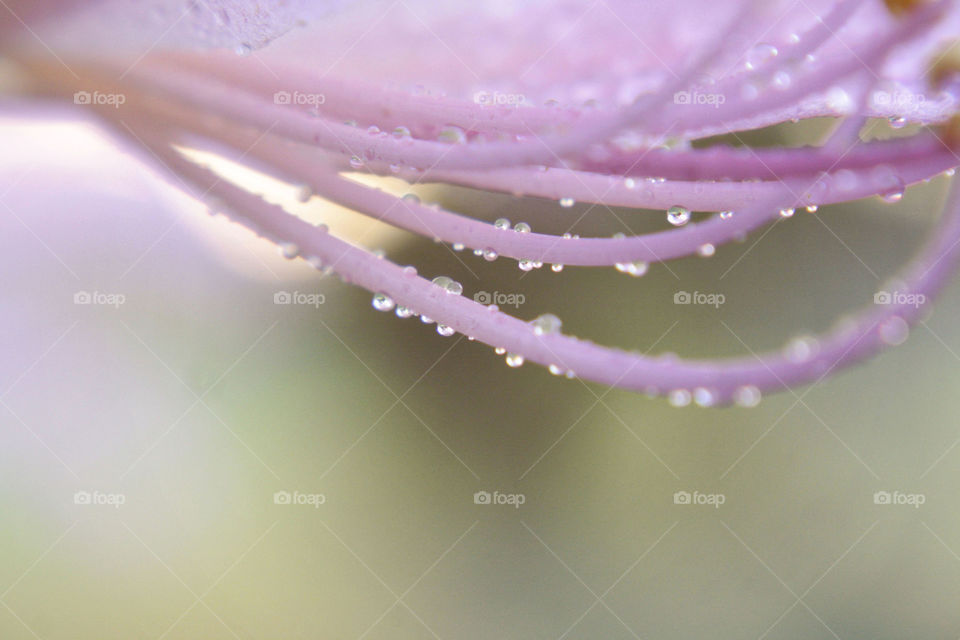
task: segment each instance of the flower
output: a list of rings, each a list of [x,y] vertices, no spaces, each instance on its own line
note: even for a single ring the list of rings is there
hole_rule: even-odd
[[[669,397],[674,405],[756,404],[762,392],[810,381],[904,339],[953,270],[960,253],[960,193],[950,196],[939,230],[890,291],[880,291],[866,310],[821,336],[795,339],[782,351],[709,361],[644,356],[589,342],[516,318],[466,295],[455,281],[426,278],[304,221],[203,166],[184,149],[212,150],[368,216],[494,259],[513,258],[522,269],[604,266],[638,277],[652,264],[694,255],[712,256],[718,246],[805,209],[877,195],[894,201],[911,185],[956,167],[958,65],[954,41],[960,16],[954,2],[740,2],[636,3],[605,0],[586,7],[578,2],[496,3],[470,9],[469,19],[455,7],[409,1],[342,6],[338,3],[155,2],[148,10],[115,0],[62,8],[63,3],[9,4],[2,49],[32,81],[31,92],[93,109],[107,126],[162,170],[172,184],[279,244],[287,257],[300,257],[374,293],[374,308],[437,323],[440,335],[463,334],[503,351],[511,367],[534,361],[556,373]],[[373,188],[348,176],[356,171],[556,200],[559,204],[665,210],[670,229],[631,237],[568,237],[533,232],[527,224],[492,223]],[[762,149],[692,145],[695,140],[824,115],[842,121],[819,147]],[[863,143],[858,134],[867,118],[888,118],[893,127],[921,125],[913,136]],[[679,291],[678,304],[693,302]]]

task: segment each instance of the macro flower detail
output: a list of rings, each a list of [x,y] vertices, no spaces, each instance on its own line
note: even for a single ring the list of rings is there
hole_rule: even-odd
[[[460,333],[495,348],[512,368],[534,362],[557,374],[667,397],[673,405],[756,405],[763,393],[813,381],[907,339],[910,325],[922,318],[960,259],[960,192],[953,188],[929,242],[891,285],[824,334],[787,339],[784,349],[713,360],[638,354],[563,333],[559,317],[516,318],[495,302],[473,298],[447,276],[431,279],[338,236],[337,229],[314,225],[206,167],[196,152],[214,154],[298,187],[303,201],[315,195],[369,217],[472,253],[480,270],[486,262],[512,260],[525,272],[548,267],[557,273],[557,288],[573,268],[600,267],[638,278],[675,259],[712,256],[725,245],[820,207],[879,195],[876,207],[899,200],[910,186],[954,171],[958,161],[960,69],[957,53],[960,13],[954,2],[842,0],[838,2],[632,3],[537,2],[478,7],[468,20],[426,3],[340,3],[154,2],[146,9],[126,2],[9,4],[0,49],[23,79],[23,94],[93,109],[104,126],[177,188],[280,246],[282,253],[370,291],[374,309],[435,324],[440,337]],[[662,219],[662,230],[612,237],[543,233],[523,220],[522,202],[530,198],[552,200],[560,210],[585,205],[584,217],[617,209]],[[509,194],[518,202],[513,220],[475,217],[371,186],[363,174]],[[828,117],[836,124],[816,146],[758,147],[728,144],[752,129]],[[861,132],[877,118],[911,134],[868,140]],[[562,34],[576,26],[581,36],[566,41]]]

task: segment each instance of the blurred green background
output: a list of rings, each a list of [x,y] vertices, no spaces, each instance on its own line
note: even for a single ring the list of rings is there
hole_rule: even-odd
[[[278,256],[275,249],[175,193],[89,127],[32,127],[3,122],[10,149],[0,164],[4,363],[0,369],[0,639],[186,638],[606,638],[939,638],[960,636],[960,534],[957,388],[960,381],[960,278],[946,291],[932,316],[905,345],[815,385],[765,398],[757,409],[672,409],[665,400],[555,377],[536,365],[511,369],[487,346],[437,335],[434,326],[372,310],[369,294]],[[695,356],[731,355],[777,347],[798,333],[825,329],[838,317],[872,300],[873,291],[913,254],[938,216],[947,181],[942,178],[909,191],[896,206],[874,199],[797,215],[706,258],[656,265],[640,280],[605,269],[523,272],[505,258],[493,263],[406,234],[351,227],[355,239],[428,276],[448,275],[463,283],[466,296],[482,290],[525,294],[519,318],[556,312],[567,332],[630,349]],[[528,221],[538,231],[608,235],[664,228],[663,214],[596,209],[574,225],[587,206],[562,209],[552,203],[425,187],[420,196],[481,217]],[[675,306],[672,294],[679,290],[724,293],[723,307]],[[72,296],[79,291],[124,294],[122,306],[75,305]],[[273,304],[278,290],[324,295],[320,306]],[[477,491],[523,494],[523,505],[475,504]],[[922,506],[874,504],[877,491],[924,496]],[[315,199],[302,210],[342,232],[348,226]],[[674,504],[677,491],[722,496],[723,505]],[[763,143],[794,142],[811,133],[787,128],[764,136]]]

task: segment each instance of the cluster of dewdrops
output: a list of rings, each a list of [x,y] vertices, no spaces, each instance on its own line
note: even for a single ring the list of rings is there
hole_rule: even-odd
[[[698,387],[691,390],[681,388],[670,390],[667,394],[668,403],[677,408],[692,404],[704,407],[716,406],[721,398],[717,392],[708,388]],[[788,341],[781,354],[789,361],[799,364],[809,361],[817,356],[820,350],[819,342],[811,336],[800,336]],[[435,320],[397,303],[385,293],[375,293],[371,304],[376,310],[384,312],[394,311],[398,318],[419,317],[424,324],[432,324]],[[897,345],[908,339],[909,327],[901,317],[893,316],[877,327],[881,338],[886,344]],[[543,314],[530,322],[534,335],[561,334],[562,322],[554,314]],[[741,407],[756,407],[761,399],[761,391],[755,385],[742,385],[732,393],[732,402]],[[685,227],[692,219],[692,210],[681,205],[673,205],[666,210],[666,220],[672,227]],[[649,264],[644,260],[614,264],[617,271],[635,277],[643,276],[648,272]],[[499,218],[493,223],[496,229],[518,233],[531,233],[531,227],[526,221],[513,224],[506,218]],[[462,295],[463,287],[460,283],[446,276],[438,276],[431,282],[451,295]],[[524,364],[524,355],[508,352],[504,347],[495,347],[495,353],[504,356],[508,367],[517,368]],[[888,203],[898,202],[903,196],[904,188],[901,182],[880,197]],[[466,141],[466,135],[451,128],[441,133],[441,139],[458,144]],[[548,369],[551,374],[572,379],[576,377],[575,371],[556,364],[549,364]],[[526,272],[541,268],[542,261],[530,259],[518,259],[518,267]],[[473,249],[473,254],[492,262],[500,256],[493,248]],[[702,257],[712,257],[716,251],[715,245],[707,243],[699,247],[696,253]],[[287,259],[299,255],[295,244],[281,244],[281,252]],[[447,338],[457,332],[448,325],[437,323],[437,333]],[[562,208],[572,208],[576,203],[573,198],[565,197],[557,201]],[[780,218],[792,218],[796,210],[791,207],[778,210]],[[401,198],[406,202],[420,204],[420,198],[415,194],[409,193]],[[399,127],[391,134],[401,139],[411,134],[403,127]],[[734,217],[734,211],[725,210],[716,213],[722,221]],[[302,202],[313,194],[305,186],[297,196]],[[416,269],[410,265],[403,269],[404,275],[416,275]],[[637,182],[632,178],[625,178],[626,188],[634,188]],[[355,168],[363,167],[363,161],[355,157],[350,164]],[[812,204],[804,208],[810,214],[818,212],[818,205]],[[557,263],[551,265],[552,272],[561,272],[565,265]],[[564,233],[561,238],[567,240],[580,238],[577,234]],[[452,248],[456,251],[464,251],[464,243],[453,243]],[[625,233],[615,233],[613,239],[626,239]],[[499,308],[494,304],[489,304],[487,309],[495,313]],[[664,182],[665,178],[647,178],[651,181]],[[372,135],[387,135],[377,130]],[[650,393],[656,396],[656,390],[651,389]]]

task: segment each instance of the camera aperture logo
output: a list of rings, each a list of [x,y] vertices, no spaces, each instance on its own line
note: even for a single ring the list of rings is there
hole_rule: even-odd
[[[903,505],[912,506],[917,509],[926,502],[926,498],[925,494],[919,493],[906,493],[896,490],[891,492],[887,491],[878,491],[873,494],[873,503],[877,505]]]
[[[110,293],[95,291],[91,292],[85,291],[76,291],[73,297],[74,304],[81,305],[92,305],[111,306],[117,308],[125,303],[126,299],[124,295],[119,293]]]
[[[915,293],[895,291],[879,291],[874,294],[874,304],[879,305],[913,306],[914,308],[918,308],[926,303],[927,299],[925,295],[921,293]]]
[[[700,305],[713,306],[715,309],[724,304],[726,299],[724,294],[720,293],[709,293],[696,291],[692,292],[683,291],[679,291],[675,293],[673,298],[674,304],[691,305]]]
[[[677,505],[695,505],[712,506],[717,509],[726,502],[725,494],[720,493],[712,494],[702,493],[696,490],[690,492],[681,490],[673,493],[673,503]]]
[[[73,499],[74,504],[79,505],[104,506],[112,506],[118,509],[125,504],[126,500],[125,494],[119,493],[108,493],[97,491],[91,491],[81,490],[74,493]]]
[[[478,291],[473,296],[474,300],[480,304],[489,305],[494,304],[499,307],[510,306],[517,308],[525,303],[525,295],[521,293],[507,293],[496,291],[492,292],[482,291]]]
[[[299,305],[312,306],[316,308],[325,303],[325,296],[321,293],[307,293],[296,291],[292,292],[284,291],[278,291],[274,293],[274,304],[281,305]]]
[[[298,91],[288,91],[282,90],[274,93],[273,99],[275,104],[280,105],[309,106],[319,106],[325,104],[325,94],[305,93]]]
[[[316,493],[302,493],[298,491],[288,492],[290,491],[278,491],[273,494],[273,503],[279,505],[303,505],[310,506],[317,508],[326,502],[326,498],[324,494]]]
[[[511,505],[518,509],[526,500],[525,494],[510,494],[497,491],[490,492],[481,490],[473,494],[473,498],[474,504],[481,505]]]
[[[725,103],[725,95],[721,93],[705,93],[685,91],[679,91],[674,94],[674,104],[679,105],[709,105],[716,108]]]

